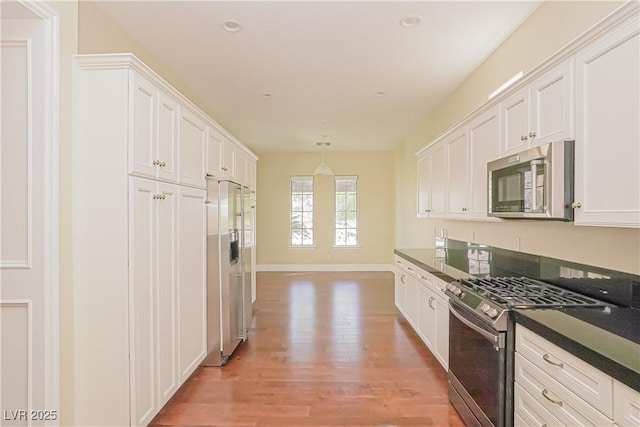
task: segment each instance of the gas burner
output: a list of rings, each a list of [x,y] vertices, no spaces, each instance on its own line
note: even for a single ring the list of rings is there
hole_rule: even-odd
[[[516,278],[504,277],[496,278],[482,278],[460,279],[459,284],[474,291],[483,297],[505,308],[576,307],[606,307],[604,303],[577,293],[540,281],[524,277]]]

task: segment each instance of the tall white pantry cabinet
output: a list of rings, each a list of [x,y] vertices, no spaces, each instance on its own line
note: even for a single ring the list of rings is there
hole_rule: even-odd
[[[73,418],[75,425],[147,425],[197,367],[206,355],[206,172],[222,166],[207,163],[207,133],[227,134],[215,122],[131,54],[77,55],[74,79],[74,136],[72,161],[73,209],[73,314],[74,373]]]

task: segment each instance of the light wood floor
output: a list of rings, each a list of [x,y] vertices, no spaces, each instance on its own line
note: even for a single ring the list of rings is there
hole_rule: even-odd
[[[267,426],[329,427],[340,426],[464,426],[447,398],[446,373],[394,307],[393,274],[384,272],[342,272],[338,273],[257,273],[258,293],[254,309],[254,317],[248,341],[242,344],[223,368],[200,368],[156,418],[152,425]]]

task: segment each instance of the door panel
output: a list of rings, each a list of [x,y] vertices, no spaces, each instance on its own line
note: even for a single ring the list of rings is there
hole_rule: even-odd
[[[131,147],[129,172],[140,176],[154,178],[157,172],[154,163],[158,154],[156,151],[156,130],[157,102],[158,92],[156,87],[145,79],[137,75],[132,74],[131,81],[130,121],[131,131]]]
[[[178,164],[177,160],[178,148],[178,130],[179,126],[178,113],[179,105],[175,100],[164,93],[160,92],[159,99],[158,122],[158,159],[161,163],[158,167],[158,176],[160,179],[172,182],[177,182],[177,168]]]
[[[52,271],[57,272],[57,212],[50,211],[52,203],[57,207],[52,190],[58,178],[51,173],[51,156],[55,155],[50,132],[47,122],[50,118],[49,104],[42,101],[51,96],[46,86],[58,84],[49,80],[52,73],[49,46],[53,47],[45,19],[14,19],[11,12],[22,11],[24,16],[36,16],[25,6],[12,2],[1,2],[1,77],[0,214],[0,349],[0,409],[3,426],[26,425],[44,425],[40,420],[29,420],[30,410],[49,409],[55,411],[57,420],[61,414],[51,404],[60,391],[53,390],[51,382],[58,376],[57,357],[50,352],[58,345],[51,333],[58,333],[58,320],[50,313],[58,313],[53,298],[57,296],[57,277],[52,283]]]
[[[200,188],[205,188],[205,159],[204,159],[206,139],[206,125],[202,120],[190,111],[183,107],[180,111],[180,184],[196,186]]]
[[[179,226],[179,319],[180,327],[179,331],[180,353],[179,360],[181,381],[184,381],[191,374],[206,355],[206,289],[205,282],[206,242],[205,191],[181,187],[179,194],[179,213],[180,217]]]

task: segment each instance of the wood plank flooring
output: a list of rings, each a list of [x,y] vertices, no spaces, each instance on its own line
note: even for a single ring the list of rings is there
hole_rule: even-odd
[[[446,373],[394,306],[393,274],[385,272],[315,272],[311,273],[257,273],[258,292],[249,339],[239,347],[226,366],[219,368],[200,368],[163,409],[153,422],[153,426],[186,425],[273,427],[396,426],[463,426],[462,421],[448,401]]]

